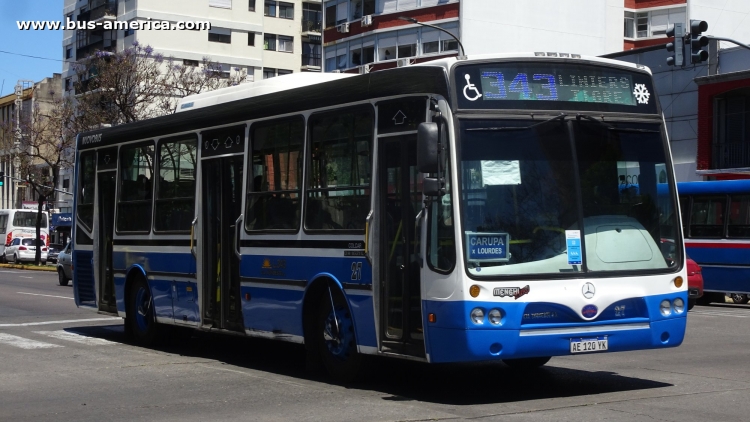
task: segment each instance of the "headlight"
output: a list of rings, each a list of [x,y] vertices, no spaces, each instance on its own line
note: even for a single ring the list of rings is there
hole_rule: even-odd
[[[470,316],[473,323],[478,324],[483,324],[484,320],[484,311],[480,308],[474,308],[471,312]]]
[[[671,308],[671,304],[669,300],[663,300],[660,304],[660,309],[661,313],[663,316],[667,316],[671,315],[672,310]]]
[[[496,325],[500,325],[502,320],[502,312],[498,309],[492,309],[488,314],[488,319],[491,324]]]
[[[677,314],[683,313],[684,311],[684,301],[680,298],[676,298],[673,303],[674,308],[674,312]]]

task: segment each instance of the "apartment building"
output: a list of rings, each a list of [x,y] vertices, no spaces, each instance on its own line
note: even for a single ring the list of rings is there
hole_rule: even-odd
[[[438,26],[456,36],[470,54],[528,51],[561,52],[598,55],[669,42],[665,35],[668,24],[686,21],[687,0],[527,0],[523,1],[507,0],[325,0],[324,5],[324,57],[326,71],[363,72],[410,64],[458,54],[458,44],[449,34],[403,19],[412,18],[422,23]]]
[[[115,29],[104,29],[103,25],[92,29],[65,30],[63,37],[63,78],[65,90],[69,92],[73,89],[75,77],[74,63],[98,51],[121,51],[132,46],[135,42],[153,47],[155,51],[179,64],[197,66],[205,56],[221,64],[227,76],[237,72],[246,73],[248,82],[299,71],[319,71],[320,53],[320,36],[321,2],[314,0],[265,1],[257,0],[65,0],[63,14],[66,21],[93,22],[115,21],[126,22],[167,21],[171,23],[186,22],[211,22],[211,30]]]

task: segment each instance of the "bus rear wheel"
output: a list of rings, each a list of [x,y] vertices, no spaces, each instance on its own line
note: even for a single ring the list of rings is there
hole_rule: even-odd
[[[326,290],[322,295],[318,310],[315,331],[317,346],[323,363],[331,377],[340,382],[349,382],[354,380],[359,373],[362,359],[357,350],[353,319],[350,311],[342,294],[337,291]]]
[[[126,321],[129,325],[129,328],[136,343],[146,346],[152,345],[155,341],[157,337],[157,323],[155,319],[155,313],[152,294],[147,283],[142,277],[138,277],[134,282],[130,290]]]
[[[503,363],[514,369],[527,370],[531,369],[538,368],[548,363],[551,357],[536,357],[534,358],[503,359]]]

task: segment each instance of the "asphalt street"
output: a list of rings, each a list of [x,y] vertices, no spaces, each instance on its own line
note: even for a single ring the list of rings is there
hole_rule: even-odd
[[[332,382],[323,374],[305,369],[302,346],[277,342],[199,333],[159,348],[142,348],[125,342],[121,319],[75,308],[72,287],[59,287],[55,273],[0,269],[0,421],[226,421],[420,421],[424,420],[539,421],[750,421],[750,306],[726,304],[698,306],[688,314],[688,334],[682,346],[673,349],[616,353],[600,353],[554,358],[543,369],[530,372],[515,372],[502,364],[432,365],[388,359],[368,359],[366,375],[356,384],[344,386]]]

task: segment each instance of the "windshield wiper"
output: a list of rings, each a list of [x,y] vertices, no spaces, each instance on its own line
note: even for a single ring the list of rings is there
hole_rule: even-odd
[[[588,115],[582,114],[577,114],[575,119],[579,121],[582,119],[596,123],[608,129],[609,130],[621,132],[630,132],[653,133],[662,133],[658,130],[646,129],[638,128],[634,128],[618,127],[609,125],[599,120]]]
[[[529,126],[521,126],[499,127],[473,128],[465,129],[468,131],[510,131],[529,130],[548,123],[559,120],[562,121],[568,116],[564,113],[557,116],[549,119]]]

